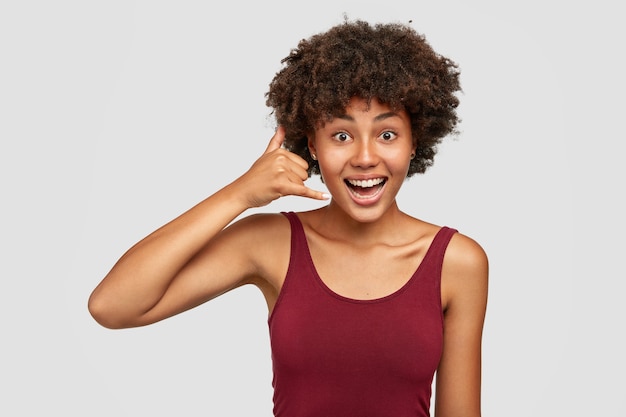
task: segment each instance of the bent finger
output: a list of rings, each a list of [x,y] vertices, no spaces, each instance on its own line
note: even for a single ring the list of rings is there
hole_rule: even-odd
[[[301,164],[292,165],[291,170],[291,172],[297,176],[300,180],[304,182],[305,181],[309,178],[308,168],[308,164],[305,162],[304,166]]]

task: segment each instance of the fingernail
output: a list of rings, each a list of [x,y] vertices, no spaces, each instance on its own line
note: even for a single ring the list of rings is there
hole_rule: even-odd
[[[327,200],[331,198],[331,195],[328,193],[322,193],[322,198]]]

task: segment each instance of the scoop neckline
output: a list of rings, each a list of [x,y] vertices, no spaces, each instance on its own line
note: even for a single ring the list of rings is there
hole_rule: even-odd
[[[359,304],[370,304],[384,302],[397,296],[404,292],[416,279],[427,259],[432,256],[433,244],[445,228],[445,226],[440,227],[433,237],[423,258],[412,274],[404,284],[394,291],[389,294],[383,296],[370,299],[362,299],[349,297],[338,293],[326,284],[319,274],[312,257],[308,240],[305,231],[304,226],[297,213],[292,212],[299,225],[306,251],[307,265],[311,270],[316,281],[322,288],[325,291],[333,297],[342,301]]]

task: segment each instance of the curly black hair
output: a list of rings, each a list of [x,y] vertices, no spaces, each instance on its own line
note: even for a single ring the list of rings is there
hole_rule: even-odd
[[[266,94],[266,104],[273,110],[277,123],[285,128],[285,147],[309,162],[308,174],[319,174],[319,167],[308,152],[307,137],[320,124],[344,113],[349,100],[355,96],[370,102],[374,98],[396,110],[405,109],[410,116],[413,139],[416,146],[416,156],[412,160],[406,177],[423,172],[432,164],[439,144],[446,135],[457,132],[456,127],[459,121],[456,111],[459,101],[456,95],[461,89],[457,64],[435,52],[422,35],[408,25],[399,23],[373,24],[360,20],[352,21],[344,22],[300,42],[281,62],[284,66],[275,75]]]

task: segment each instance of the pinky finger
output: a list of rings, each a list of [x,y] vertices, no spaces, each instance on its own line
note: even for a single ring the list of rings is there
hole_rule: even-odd
[[[305,186],[302,193],[299,193],[300,196],[314,199],[319,200],[329,200],[331,197],[330,193],[314,190]]]

